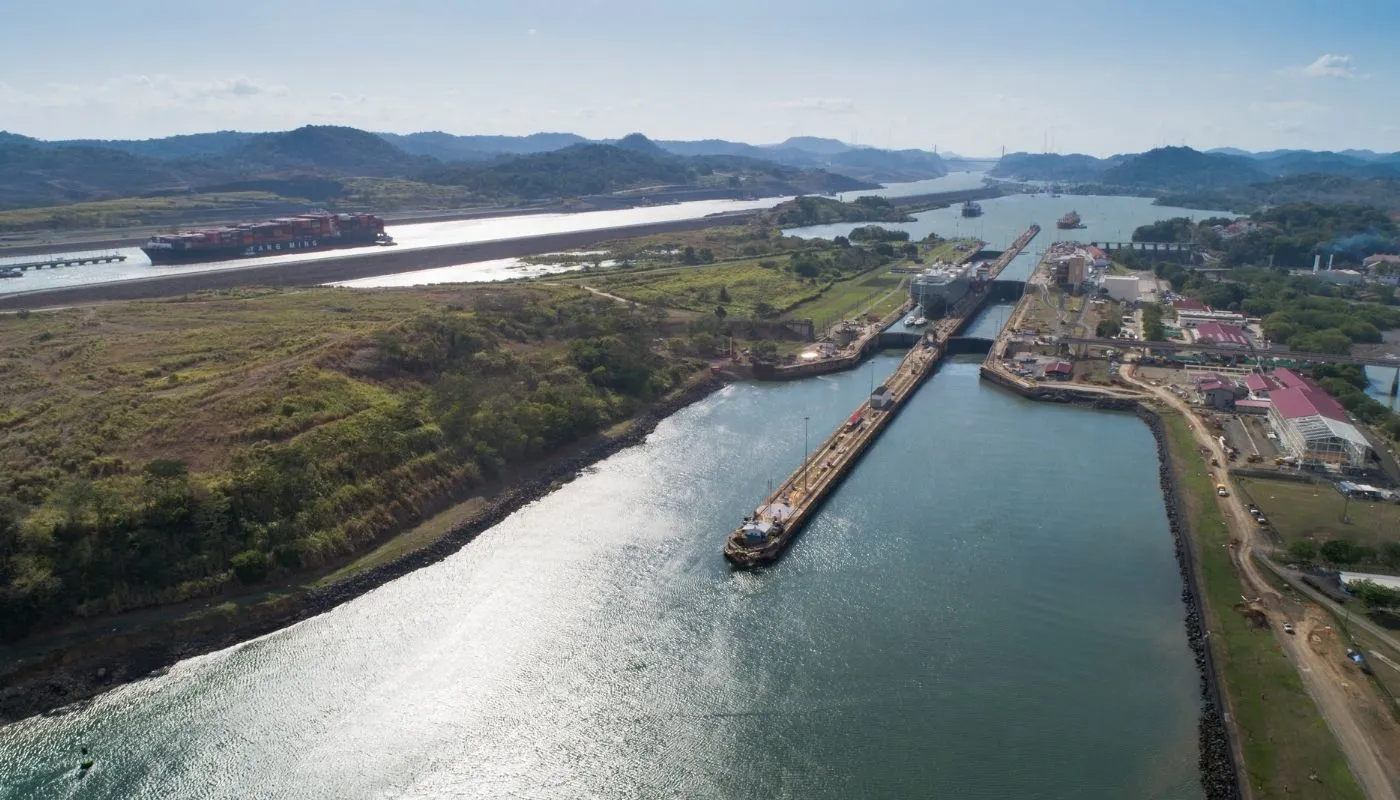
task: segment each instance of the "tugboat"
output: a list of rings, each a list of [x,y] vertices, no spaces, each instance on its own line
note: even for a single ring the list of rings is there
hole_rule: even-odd
[[[964,203],[961,208],[961,215],[964,217],[977,217],[982,215],[983,211],[979,203],[969,200]]]
[[[916,306],[913,310],[904,320],[904,324],[907,326],[914,326],[918,320],[923,318],[921,306]]]
[[[0,268],[0,279],[9,278],[19,278],[23,277],[23,271],[19,268],[12,268]]]
[[[1072,210],[1057,221],[1057,228],[1062,229],[1081,229],[1085,227],[1080,216],[1077,212]]]

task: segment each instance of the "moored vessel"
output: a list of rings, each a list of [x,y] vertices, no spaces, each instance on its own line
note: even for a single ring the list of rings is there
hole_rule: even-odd
[[[980,204],[971,200],[964,202],[961,208],[961,215],[964,217],[977,217],[982,215],[983,211]]]
[[[383,219],[373,214],[320,212],[264,221],[154,235],[141,249],[154,264],[202,262],[268,255],[392,243],[393,239],[385,233]]]
[[[1072,210],[1060,218],[1057,222],[1057,228],[1062,229],[1077,229],[1084,228],[1081,217],[1076,211]]]

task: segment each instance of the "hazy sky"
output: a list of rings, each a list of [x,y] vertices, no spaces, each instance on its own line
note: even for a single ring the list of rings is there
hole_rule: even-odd
[[[879,146],[924,147],[975,155],[1017,150],[1110,154],[1172,144],[1213,147],[1400,150],[1400,3],[1395,0],[1160,1],[898,0],[502,0],[160,1],[146,0],[0,0],[0,129],[46,138],[138,138],[221,129],[266,130],[335,123],[382,131],[522,134],[547,129],[611,138],[637,130],[656,138],[725,138],[763,143],[802,133]]]

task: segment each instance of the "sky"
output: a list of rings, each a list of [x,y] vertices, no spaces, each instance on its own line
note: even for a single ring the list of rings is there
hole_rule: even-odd
[[[862,145],[935,149],[979,156],[1013,151],[1112,154],[1161,146],[1400,150],[1400,3],[1393,0],[1176,0],[1172,2],[1008,0],[497,0],[335,0],[331,2],[156,0],[2,0],[0,4],[0,129],[41,138],[146,138],[223,129],[284,130],[307,124],[340,124],[389,133],[437,129],[458,134],[516,134],[563,130],[594,138],[615,138],[637,130],[656,139],[718,138],[768,144],[795,135],[827,136]]]

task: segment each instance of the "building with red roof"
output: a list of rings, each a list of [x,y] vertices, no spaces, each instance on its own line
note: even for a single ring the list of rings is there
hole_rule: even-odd
[[[1057,360],[1048,363],[1044,369],[1044,376],[1059,379],[1068,379],[1072,373],[1072,365],[1069,361]]]
[[[1283,446],[1304,464],[1345,466],[1360,468],[1365,466],[1371,454],[1369,441],[1351,422],[1346,410],[1324,390],[1291,370],[1276,370],[1275,377],[1279,383],[1291,382],[1294,386],[1284,386],[1269,393],[1269,419]]]
[[[1259,373],[1253,373],[1245,378],[1245,385],[1249,392],[1251,397],[1257,399],[1267,399],[1272,391],[1283,388],[1281,384],[1270,375]]]
[[[1190,311],[1205,312],[1210,310],[1208,306],[1200,300],[1184,297],[1180,297],[1172,302],[1172,307],[1179,311]]]
[[[1213,322],[1201,322],[1196,327],[1196,342],[1222,347],[1245,348],[1250,347],[1252,343],[1247,334],[1240,327]]]

